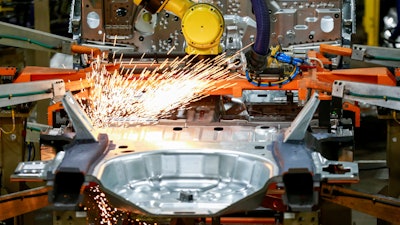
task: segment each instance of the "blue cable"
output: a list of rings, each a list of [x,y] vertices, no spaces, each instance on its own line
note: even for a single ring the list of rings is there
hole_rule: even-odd
[[[281,52],[278,52],[274,57],[279,61],[285,63],[291,64],[292,65],[297,66],[301,64],[305,63],[305,61],[304,59],[296,58],[289,56]]]

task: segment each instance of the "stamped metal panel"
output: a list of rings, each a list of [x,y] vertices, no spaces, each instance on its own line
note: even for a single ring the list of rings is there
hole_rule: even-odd
[[[91,179],[99,183],[115,206],[141,213],[162,216],[215,216],[240,211],[248,211],[258,207],[265,195],[269,182],[293,169],[302,169],[313,175],[316,182],[322,179],[337,182],[351,183],[358,180],[358,169],[355,163],[344,163],[326,160],[318,153],[314,152],[298,141],[283,142],[285,130],[265,124],[264,126],[229,126],[218,123],[213,126],[186,125],[182,126],[172,125],[158,125],[138,127],[116,128],[110,128],[103,130],[108,134],[111,141],[110,150],[104,158],[98,162],[94,170],[90,173]],[[328,171],[331,166],[343,167],[344,173],[338,174]]]
[[[97,176],[102,186],[113,195],[117,195],[122,201],[130,204],[141,211],[149,214],[170,216],[175,215],[197,216],[202,215],[206,216],[214,215],[234,209],[244,211],[256,208],[261,202],[266,190],[268,180],[277,174],[277,166],[271,160],[242,152],[222,150],[201,149],[181,150],[161,150],[130,154],[106,161],[101,167]]]
[[[191,216],[211,216],[229,212],[246,211],[258,207],[264,197],[268,184],[269,179],[279,174],[279,169],[269,147],[273,142],[278,131],[276,127],[262,126],[192,126],[186,127],[159,125],[155,126],[128,128],[112,128],[114,132],[109,132],[114,147],[104,159],[98,163],[92,174],[93,178],[99,182],[115,205],[148,214],[168,216],[180,215]]]

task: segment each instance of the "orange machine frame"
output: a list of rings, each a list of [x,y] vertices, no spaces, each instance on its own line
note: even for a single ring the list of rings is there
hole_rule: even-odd
[[[317,65],[308,68],[290,82],[281,86],[263,87],[259,87],[252,84],[245,79],[241,79],[221,80],[217,84],[225,87],[207,94],[214,95],[231,95],[235,97],[241,97],[243,90],[298,90],[299,100],[306,100],[309,90],[319,90],[321,99],[330,100],[330,93],[332,90],[332,83],[336,80],[341,80],[372,83],[375,84],[396,86],[396,77],[385,67],[362,68],[350,69],[331,70],[325,69]],[[39,80],[58,79],[63,79],[66,83],[66,87],[67,91],[80,91],[90,86],[85,79],[87,74],[91,72],[91,67],[76,70],[70,69],[58,69],[43,67],[37,67],[28,66],[21,71],[13,82],[26,82]],[[321,45],[321,51],[347,56],[351,53],[351,49],[333,46]],[[317,58],[325,64],[330,64],[329,60],[323,57],[321,53],[313,51],[309,51],[308,56],[311,58]],[[356,121],[355,125],[359,127],[359,110],[356,105],[346,104],[344,110],[350,110],[356,113]],[[107,64],[106,69],[111,72],[121,69],[119,64]],[[55,107],[49,107],[49,118],[51,113]],[[399,70],[396,70],[396,75],[400,74]],[[49,125],[52,120],[49,119]]]

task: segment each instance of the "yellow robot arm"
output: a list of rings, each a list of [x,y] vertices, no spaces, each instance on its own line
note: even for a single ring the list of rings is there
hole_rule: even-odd
[[[197,3],[187,0],[134,0],[135,5],[143,5],[150,13],[157,13],[163,10],[170,11],[182,19],[181,28],[187,44],[185,51],[189,54],[210,55],[216,55],[222,52],[222,49],[220,45],[220,40],[224,30],[224,19],[222,14],[214,5],[203,3]]]

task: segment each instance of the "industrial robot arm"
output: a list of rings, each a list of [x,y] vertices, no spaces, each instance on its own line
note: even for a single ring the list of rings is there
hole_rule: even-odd
[[[224,17],[217,7],[210,4],[202,3],[195,3],[189,0],[134,0],[135,5],[141,5],[151,13],[157,13],[162,10],[166,10],[175,14],[182,19],[181,28],[187,44],[185,51],[187,54],[204,55],[216,55],[221,53],[222,49],[220,43],[224,30]],[[252,0],[252,4],[257,24],[257,36],[251,49],[246,54],[249,70],[253,72],[260,72],[265,68],[267,56],[269,52],[270,26],[269,12],[267,4],[264,0]]]
[[[135,5],[143,5],[145,9],[152,13],[157,13],[162,10],[166,10],[172,12],[182,20],[181,26],[183,34],[187,43],[187,46],[185,50],[187,54],[204,55],[216,55],[222,52],[222,47],[220,46],[220,42],[224,29],[224,18],[221,12],[214,5],[203,3],[197,3],[187,0],[134,0]]]

